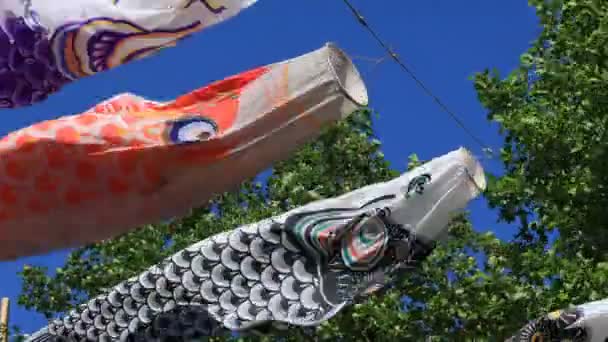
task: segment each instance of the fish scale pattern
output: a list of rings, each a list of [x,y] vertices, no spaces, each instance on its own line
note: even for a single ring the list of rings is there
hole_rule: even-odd
[[[584,328],[580,327],[572,327],[572,325],[583,317],[580,311],[574,310],[566,310],[562,311],[557,311],[528,323],[528,324],[519,330],[516,335],[506,340],[508,342],[526,342],[539,340],[540,341],[566,341],[581,342],[588,341],[588,335]]]
[[[305,256],[278,224],[257,224],[217,235],[181,251],[138,276],[121,283],[108,292],[89,301],[60,320],[49,324],[49,333],[73,340],[125,341],[142,339],[147,341],[177,336],[182,340],[204,336],[220,335],[229,330],[237,331],[250,329],[261,322],[274,321],[285,324],[308,325],[321,321],[335,308],[324,300],[321,293],[315,263]]]
[[[70,81],[57,68],[55,60],[51,51],[48,35],[41,27],[27,24],[22,17],[8,16],[5,21],[0,27],[0,108],[14,108],[27,106],[46,99],[49,94],[54,92]]]

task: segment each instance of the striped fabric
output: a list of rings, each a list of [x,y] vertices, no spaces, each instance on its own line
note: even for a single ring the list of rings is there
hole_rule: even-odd
[[[339,254],[345,266],[354,271],[367,271],[374,267],[384,254],[388,240],[388,235],[386,226],[376,213],[372,214],[366,213],[364,207],[356,209],[349,209],[345,208],[299,214],[293,217],[293,225],[287,225],[292,233],[304,248],[310,252],[320,261],[326,261]]]

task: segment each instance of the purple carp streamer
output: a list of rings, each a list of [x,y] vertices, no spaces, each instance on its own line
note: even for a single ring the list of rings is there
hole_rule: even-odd
[[[254,4],[257,0],[91,0],[65,1],[22,0],[3,0],[0,4],[0,109],[27,106],[45,99],[48,95],[57,91],[67,83],[153,54],[166,47],[172,46],[179,40],[236,15],[242,10]]]
[[[109,291],[91,300],[32,336],[28,341],[39,342],[53,339],[83,341],[87,339],[103,341],[157,341],[164,340],[187,341],[204,336],[220,335],[232,330],[259,335],[271,328],[284,328],[288,326],[313,327],[333,317],[346,306],[392,282],[405,271],[412,270],[433,250],[435,242],[445,236],[450,216],[455,210],[462,209],[485,188],[485,178],[482,167],[465,149],[459,149],[431,161],[388,182],[370,185],[338,197],[313,202],[283,214],[210,237],[181,251],[137,276],[119,284]]]
[[[592,342],[603,342],[608,340],[608,298],[604,300],[586,303],[569,309],[555,311],[533,321],[529,323],[521,329],[513,336],[506,341],[509,342],[555,341]]]

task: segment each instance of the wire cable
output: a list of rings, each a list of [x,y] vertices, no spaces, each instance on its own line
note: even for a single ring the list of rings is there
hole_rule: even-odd
[[[487,145],[469,129],[454,111],[453,111],[420,80],[416,75],[399,57],[389,46],[389,45],[382,40],[379,35],[369,24],[363,15],[353,6],[349,0],[342,0],[350,10],[357,20],[372,36],[378,43],[401,68],[404,71],[417,83],[419,87],[439,105],[465,132],[468,135],[480,146],[485,153],[493,154],[492,149]]]

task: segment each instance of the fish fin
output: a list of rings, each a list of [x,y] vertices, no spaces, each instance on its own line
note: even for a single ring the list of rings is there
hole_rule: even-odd
[[[26,342],[51,342],[56,340],[56,336],[52,335],[49,331],[48,328],[44,328],[29,336],[25,341]]]

